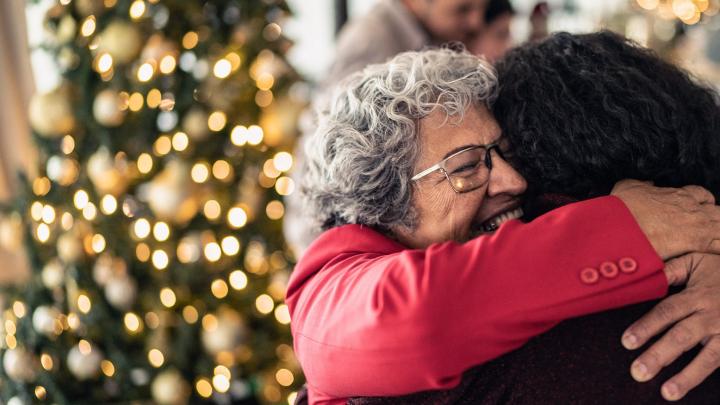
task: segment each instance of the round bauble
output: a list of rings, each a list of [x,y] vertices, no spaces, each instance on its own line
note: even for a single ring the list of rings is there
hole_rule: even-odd
[[[194,108],[184,115],[182,122],[182,127],[184,131],[190,138],[196,142],[204,140],[209,135],[208,120],[208,114],[203,110],[199,108]]]
[[[18,348],[6,350],[3,356],[3,369],[9,378],[17,382],[30,382],[34,380],[36,375],[36,369],[37,365],[35,356],[31,353],[23,348],[17,347]]]
[[[44,286],[49,289],[53,289],[61,287],[65,281],[65,269],[59,259],[54,259],[46,263],[41,273],[41,279]]]
[[[121,276],[119,277],[111,277],[105,286],[105,297],[111,305],[117,309],[126,311],[130,309],[134,303],[137,295],[137,284],[130,276]]]
[[[72,184],[77,180],[79,173],[79,165],[74,159],[58,156],[52,156],[47,160],[46,170],[48,178],[61,185],[66,186]]]
[[[197,213],[199,206],[199,199],[197,187],[190,177],[190,168],[183,161],[172,160],[166,164],[164,169],[149,182],[142,185],[139,191],[139,197],[148,203],[151,209],[160,220],[181,224],[187,222]]]
[[[83,257],[83,248],[81,242],[74,233],[65,233],[58,238],[57,245],[58,257],[66,264],[77,262]]]
[[[127,187],[128,181],[128,174],[119,169],[114,158],[106,147],[101,147],[89,159],[87,165],[87,171],[89,177],[96,189],[101,194],[107,194],[118,195],[124,192]]]
[[[105,89],[96,95],[93,104],[93,114],[97,122],[106,127],[116,127],[121,125],[124,121],[126,112],[123,108],[123,100],[119,93],[111,89]]]
[[[217,321],[217,325],[213,328],[202,330],[201,339],[204,347],[208,353],[215,355],[224,351],[232,351],[246,339],[247,333],[247,328],[243,319],[237,311],[229,308],[222,308],[216,313]]]
[[[38,306],[33,313],[32,320],[33,327],[37,332],[47,336],[53,335],[56,329],[56,322],[60,316],[60,311],[53,307],[45,306]]]
[[[159,405],[178,405],[187,404],[191,391],[189,385],[179,372],[175,369],[170,369],[162,372],[156,376],[152,384],[151,389],[153,398]]]
[[[73,112],[70,90],[65,86],[61,86],[50,92],[42,94],[38,93],[33,96],[30,102],[29,109],[29,118],[32,128],[40,135],[49,138],[54,138],[62,136],[74,130],[76,121]]]
[[[120,21],[113,21],[102,32],[99,36],[97,53],[108,52],[112,57],[115,64],[124,64],[133,61],[138,54],[142,44],[142,37],[136,25],[128,22]]]
[[[90,345],[90,350],[84,354],[78,344],[69,351],[67,359],[67,366],[71,373],[79,380],[86,380],[94,378],[98,376],[100,371],[100,364],[103,359],[103,355],[99,348],[93,345]]]

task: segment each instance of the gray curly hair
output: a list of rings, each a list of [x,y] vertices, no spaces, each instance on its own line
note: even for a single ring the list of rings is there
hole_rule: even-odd
[[[318,112],[318,129],[305,145],[306,167],[300,191],[308,213],[320,228],[325,229],[346,224],[362,224],[388,232],[396,226],[403,226],[412,229],[416,223],[412,202],[412,184],[411,179],[419,152],[418,135],[418,122],[437,108],[444,110],[447,122],[451,116],[454,124],[460,122],[466,109],[472,105],[491,105],[497,92],[497,79],[493,68],[485,61],[465,51],[445,48],[401,53],[385,63],[368,66],[361,72],[351,75],[338,86],[325,110]]]

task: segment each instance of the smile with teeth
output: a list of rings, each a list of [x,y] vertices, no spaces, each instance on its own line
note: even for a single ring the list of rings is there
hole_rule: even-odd
[[[490,219],[484,222],[481,226],[481,230],[484,232],[492,232],[496,230],[504,223],[510,220],[519,218],[523,216],[523,211],[520,207],[511,211],[505,212]]]

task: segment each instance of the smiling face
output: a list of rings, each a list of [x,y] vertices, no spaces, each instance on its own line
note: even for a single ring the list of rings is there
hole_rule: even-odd
[[[483,229],[495,228],[507,220],[520,217],[522,213],[519,209],[520,197],[527,187],[526,180],[495,152],[491,152],[493,166],[487,183],[481,187],[465,193],[456,193],[442,172],[438,171],[430,174],[415,182],[413,197],[413,205],[417,213],[417,225],[414,229],[398,228],[393,230],[400,241],[411,248],[423,248],[433,243],[451,240],[462,242],[480,234]],[[420,155],[415,167],[415,174],[434,165],[458,150],[468,146],[489,144],[500,141],[500,128],[486,107],[471,106],[467,109],[461,122],[456,124],[451,116],[445,123],[445,113],[438,109],[420,121],[419,130]]]

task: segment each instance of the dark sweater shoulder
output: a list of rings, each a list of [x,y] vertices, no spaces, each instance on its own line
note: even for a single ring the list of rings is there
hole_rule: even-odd
[[[631,378],[629,371],[632,362],[642,351],[628,351],[621,346],[620,339],[625,328],[648,312],[658,302],[648,302],[641,304],[565,321],[546,333],[535,338],[519,349],[483,365],[472,368],[465,372],[461,383],[453,389],[442,391],[427,391],[401,397],[371,398],[351,398],[348,404],[602,404],[623,403],[656,404],[666,403],[659,394],[662,383],[684,368],[699,353],[699,348],[689,351],[649,382],[639,383]],[[720,405],[720,372],[716,372],[710,377],[678,403]]]

